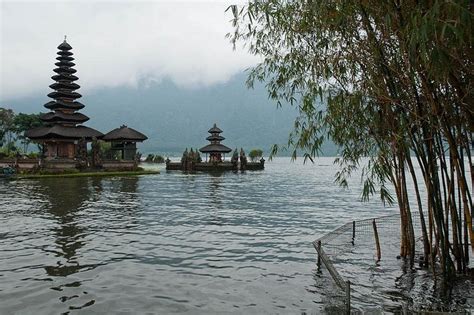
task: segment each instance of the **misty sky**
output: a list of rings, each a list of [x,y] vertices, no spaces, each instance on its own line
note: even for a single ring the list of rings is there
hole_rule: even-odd
[[[257,59],[242,49],[234,51],[225,34],[232,30],[230,12],[224,12],[230,3],[225,1],[204,2],[198,1],[123,1],[119,2],[105,1],[31,1],[25,2],[0,0],[0,102],[32,95],[49,93],[57,49],[65,35],[72,46],[82,95],[96,88],[123,86],[137,86],[137,82],[146,83],[168,78],[179,86],[197,88],[227,81],[233,75],[256,63]]]

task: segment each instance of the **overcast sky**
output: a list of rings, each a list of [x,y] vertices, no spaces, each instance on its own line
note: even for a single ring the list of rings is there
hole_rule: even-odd
[[[82,94],[97,88],[127,85],[136,86],[137,82],[149,82],[169,78],[179,86],[194,88],[224,82],[237,73],[256,63],[256,59],[241,48],[235,52],[225,35],[231,30],[231,12],[224,12],[230,2],[218,1],[151,1],[147,2],[131,1],[114,2],[110,1],[31,1],[25,2],[0,0],[1,9],[0,18],[0,102],[32,95],[49,93],[57,49],[65,35],[72,46]]]

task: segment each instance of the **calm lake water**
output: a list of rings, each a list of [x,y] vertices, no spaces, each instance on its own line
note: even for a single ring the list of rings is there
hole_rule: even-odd
[[[267,164],[264,171],[215,175],[201,173],[191,174],[164,171],[160,174],[136,177],[82,178],[0,181],[0,313],[38,314],[77,313],[97,314],[110,313],[317,313],[322,309],[322,296],[314,281],[316,253],[310,242],[348,221],[396,213],[396,207],[385,207],[375,198],[369,203],[361,203],[359,178],[352,179],[352,189],[343,189],[334,184],[334,175],[337,170],[332,158],[320,158],[313,164],[303,165],[302,160],[292,162],[286,158],[279,158]]]

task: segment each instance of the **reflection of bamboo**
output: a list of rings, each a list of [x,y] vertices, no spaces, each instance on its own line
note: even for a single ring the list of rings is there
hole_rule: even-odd
[[[381,260],[381,251],[380,246],[378,233],[375,219],[374,218],[372,222],[373,226],[374,234],[376,244],[377,256],[377,262]]]

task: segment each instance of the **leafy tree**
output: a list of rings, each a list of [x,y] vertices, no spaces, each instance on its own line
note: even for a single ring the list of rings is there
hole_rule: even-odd
[[[252,162],[256,162],[255,161],[263,156],[263,151],[260,149],[253,149],[249,152],[249,156]]]
[[[152,163],[164,163],[165,161],[163,157],[163,156],[156,154],[148,154],[145,160],[145,162]]]
[[[13,126],[12,130],[16,133],[17,137],[23,145],[23,151],[26,153],[28,150],[28,146],[31,141],[24,134],[27,130],[38,127],[44,125],[40,118],[40,114],[29,114],[19,113],[13,117]]]
[[[232,43],[243,42],[253,54],[261,56],[261,62],[250,71],[247,83],[251,88],[256,80],[265,82],[270,97],[280,105],[287,103],[298,108],[300,114],[296,121],[288,142],[295,158],[299,149],[308,160],[318,154],[324,140],[329,137],[340,146],[341,157],[335,161],[342,167],[336,178],[341,185],[347,185],[346,178],[360,165],[363,158],[368,157],[370,162],[363,168],[363,200],[378,190],[383,200],[389,202],[393,200],[386,187],[387,181],[394,185],[402,222],[400,255],[414,260],[415,241],[412,219],[412,207],[417,207],[423,238],[425,257],[433,266],[438,258],[446,280],[455,275],[455,271],[466,272],[469,259],[468,243],[474,244],[472,199],[468,183],[468,168],[474,184],[472,159],[470,155],[474,128],[474,101],[472,75],[474,66],[472,7],[469,1],[394,1],[390,2],[345,0],[328,1],[320,0],[292,1],[270,0],[255,0],[240,8],[232,6],[234,32],[229,35]],[[428,218],[426,221],[419,191],[419,185],[424,185],[427,191]],[[412,205],[408,199],[407,176],[415,183],[416,205]],[[414,172],[416,162],[423,173],[421,178]],[[271,154],[276,154],[279,148],[274,146]]]
[[[152,163],[154,161],[155,155],[153,154],[148,154],[146,158],[145,157],[145,162]]]
[[[10,109],[0,108],[0,140],[1,146],[7,145],[7,150],[10,150],[8,149],[13,141],[14,140],[13,127],[14,112]]]
[[[99,147],[99,156],[103,159],[118,159],[119,157],[119,152],[116,150],[112,150],[112,146],[111,142],[109,142],[100,140],[98,141]]]
[[[164,163],[165,161],[164,157],[160,155],[156,154],[153,160],[154,163]]]

